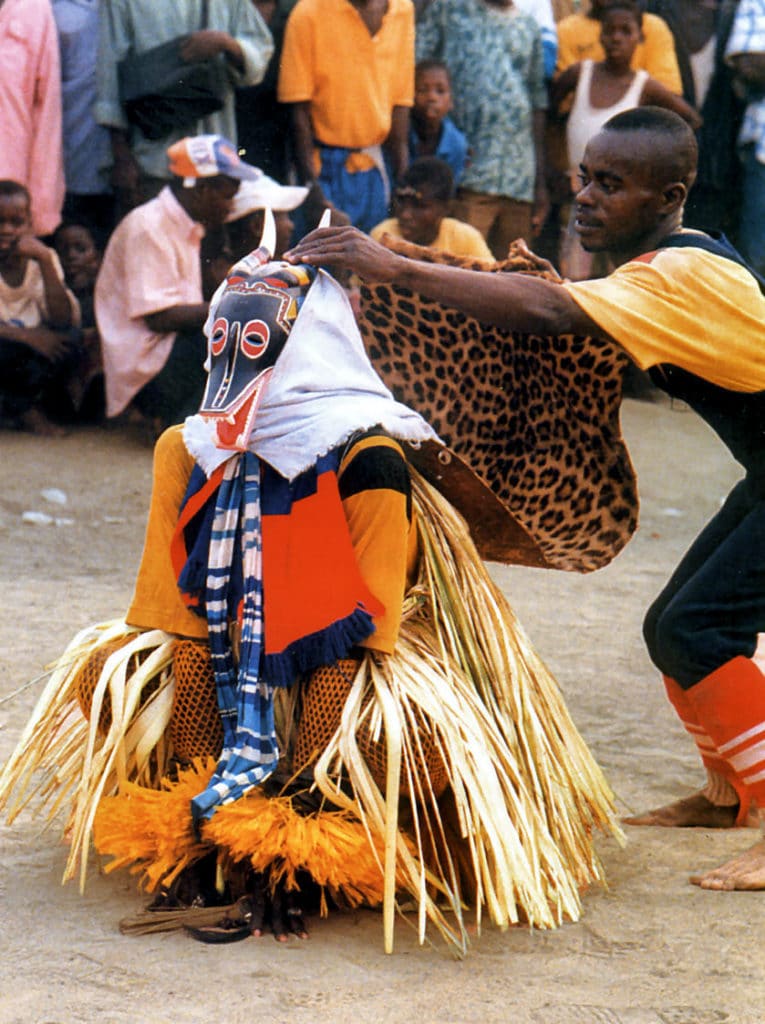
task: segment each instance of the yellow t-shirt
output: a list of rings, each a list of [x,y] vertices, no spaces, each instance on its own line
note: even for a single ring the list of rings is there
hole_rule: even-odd
[[[278,86],[278,100],[285,103],[309,102],[316,140],[327,145],[351,148],[361,148],[382,143],[390,133],[393,106],[412,106],[414,94],[414,7],[410,0],[391,0],[379,31],[372,37],[358,12],[348,0],[299,0],[290,15],[286,26]]]
[[[645,70],[674,94],[682,95],[682,83],[672,34],[666,22],[658,16],[646,13],[643,17],[643,40],[636,47],[631,63],[632,70]],[[580,12],[564,18],[557,26],[558,38],[558,54],[556,73],[560,73],[568,67],[583,60],[601,61],[606,57],[600,41],[601,22]]]
[[[494,257],[485,240],[478,230],[469,224],[450,217],[444,217],[441,222],[438,235],[429,248],[458,256],[479,258],[493,261]],[[376,226],[370,233],[372,238],[379,241],[386,233],[397,239],[403,238],[396,218],[389,218]]]
[[[753,276],[733,261],[694,247],[673,247],[660,250],[624,264],[606,278],[562,285],[578,305],[644,369],[663,363],[675,365],[726,389],[747,393],[765,390],[765,300]]]

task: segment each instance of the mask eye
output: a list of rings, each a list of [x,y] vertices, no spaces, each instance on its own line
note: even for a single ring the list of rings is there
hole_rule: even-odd
[[[260,357],[268,345],[270,338],[270,327],[262,320],[250,320],[244,327],[242,332],[240,346],[244,355],[252,359]]]
[[[213,324],[210,336],[210,347],[212,355],[217,356],[222,352],[225,347],[227,338],[229,325],[227,319],[223,318],[217,318]]]

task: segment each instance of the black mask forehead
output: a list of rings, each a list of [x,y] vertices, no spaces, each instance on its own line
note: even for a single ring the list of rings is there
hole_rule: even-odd
[[[237,273],[237,267],[229,276],[226,287],[217,304],[209,338],[209,362],[208,381],[200,413],[223,413],[238,407],[246,398],[265,371],[272,368],[282,351],[315,274],[313,268],[269,264],[250,273]]]

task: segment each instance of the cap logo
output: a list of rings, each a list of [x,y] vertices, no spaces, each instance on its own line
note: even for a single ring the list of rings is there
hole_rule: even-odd
[[[218,162],[215,155],[214,148],[209,139],[202,136],[188,138],[187,144],[189,157],[199,176],[212,176],[218,174]]]

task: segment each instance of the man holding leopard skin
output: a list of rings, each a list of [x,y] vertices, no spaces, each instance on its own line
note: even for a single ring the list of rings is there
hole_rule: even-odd
[[[610,253],[618,268],[605,279],[561,284],[522,275],[489,275],[405,259],[350,229],[330,229],[309,234],[286,258],[300,262],[352,268],[364,280],[397,284],[499,327],[551,335],[570,333],[616,342],[665,391],[686,401],[708,422],[745,470],[745,476],[690,549],[647,614],[644,632],[650,655],[663,674],[668,696],[698,748],[709,777],[706,787],[694,795],[627,821],[636,825],[731,827],[745,823],[753,801],[765,823],[765,676],[757,659],[758,637],[765,629],[765,567],[756,554],[765,530],[765,454],[761,425],[765,416],[765,351],[762,344],[765,315],[764,284],[725,239],[683,228],[683,204],[696,176],[697,148],[693,133],[676,114],[646,106],[616,116],[589,142],[581,167],[581,188],[576,197],[576,229],[586,250]],[[765,889],[765,840],[727,863],[690,879],[707,890]]]

